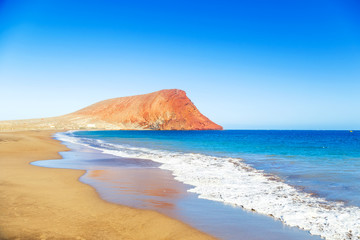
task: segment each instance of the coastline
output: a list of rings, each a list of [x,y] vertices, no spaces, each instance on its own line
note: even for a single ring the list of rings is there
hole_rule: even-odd
[[[137,209],[107,202],[101,199],[92,187],[77,180],[83,175],[85,171],[69,169],[56,169],[44,168],[31,165],[32,161],[51,159],[62,159],[58,152],[70,150],[52,137],[56,131],[27,131],[23,132],[0,132],[0,210],[2,214],[0,221],[0,239],[131,239],[215,239],[191,227],[186,224],[153,211]]]
[[[307,148],[311,157],[314,150],[320,158],[326,154],[327,149],[317,152],[324,143],[315,140],[320,137],[326,140],[330,150],[340,148],[335,143],[348,135],[348,133],[315,133],[317,137],[313,141],[314,134],[309,135],[306,131],[297,133],[298,137],[294,139],[294,132],[281,133],[282,138],[274,138],[278,133],[236,131],[219,133],[210,131],[198,132],[129,131],[100,132],[86,131],[80,131],[56,134],[56,139],[60,140],[71,149],[77,149],[76,145],[82,146],[74,152],[61,153],[68,162],[64,164],[59,161],[42,161],[39,165],[50,167],[59,167],[85,169],[104,169],[89,161],[89,168],[84,167],[89,156],[79,157],[81,152],[88,152],[87,147],[101,153],[125,159],[147,159],[161,165],[159,169],[172,171],[174,179],[190,186],[187,192],[197,194],[197,198],[206,199],[213,202],[217,201],[241,207],[245,210],[266,216],[273,221],[281,221],[283,225],[278,228],[267,229],[262,236],[254,239],[264,239],[275,234],[266,231],[279,230],[282,234],[288,232],[283,226],[294,227],[313,236],[304,236],[298,239],[319,239],[320,234],[325,239],[352,239],[347,236],[358,236],[358,224],[359,208],[355,206],[348,206],[341,202],[336,202],[322,198],[296,188],[285,180],[277,178],[277,173],[269,174],[251,166],[237,158],[227,157],[219,157],[212,149],[218,149],[217,145],[227,139],[226,149],[222,148],[231,156],[232,152],[228,147],[233,147],[235,153],[239,150],[237,145],[232,143],[245,136],[249,136],[252,144],[244,147],[243,152],[251,152],[253,146],[262,144],[266,140],[270,141],[265,147],[272,147],[291,138],[290,145],[300,146],[300,151],[293,151],[294,155],[301,154],[304,146],[303,139],[310,140],[311,145]],[[109,201],[127,205],[129,203],[117,202],[117,197],[106,197],[117,191],[112,190],[111,185],[120,189],[128,189],[129,185],[124,178],[114,179],[109,179],[110,174],[106,173],[106,178],[100,178],[110,183],[109,195],[105,191],[103,186],[98,187],[93,182],[85,181],[95,187],[100,193],[101,197]],[[210,203],[212,207],[205,214],[206,218],[196,222],[181,218],[176,218],[187,223],[196,228],[217,237],[222,238],[222,234],[214,233],[215,227],[205,229],[196,223],[205,223],[217,207]],[[249,227],[241,232],[241,236],[249,239],[246,234],[263,231],[268,224],[261,224],[258,219],[253,222],[257,225],[249,231]],[[242,222],[228,217],[221,220],[219,225],[226,229],[224,223],[230,222],[242,227],[248,222],[249,218]],[[343,150],[348,149],[357,156],[350,139],[345,143],[346,147],[338,154],[354,156]],[[304,158],[288,158],[284,157],[285,162],[298,160],[303,164]],[[210,143],[204,154],[198,153],[198,149]],[[321,162],[327,166],[333,163],[336,157]],[[282,147],[271,150],[280,154],[278,159],[282,160],[281,155]],[[263,161],[260,153],[254,162]],[[242,212],[234,208],[229,214]],[[179,212],[186,213],[190,209],[182,208]],[[322,172],[324,168],[320,167],[313,172]],[[201,200],[189,201],[192,206]],[[215,214],[217,222],[222,214]],[[191,219],[200,214],[189,214]],[[105,159],[106,157],[99,155],[96,159]],[[296,168],[289,168],[295,171],[289,175],[297,173]],[[175,205],[185,207],[183,202]],[[296,239],[290,236],[282,239]],[[240,157],[244,154],[235,154],[234,156]],[[272,160],[273,156],[263,158]],[[152,182],[154,174],[151,179],[144,182]],[[77,161],[85,158],[83,163]],[[130,206],[138,207],[131,202]],[[300,171],[308,171],[305,167]],[[198,209],[204,208],[202,204]],[[141,196],[147,195],[140,192]],[[182,139],[180,145],[178,139]],[[301,237],[298,233],[295,237]],[[310,166],[315,166],[310,162]],[[118,184],[122,182],[126,185]]]
[[[216,238],[227,240],[242,239],[255,240],[259,239],[280,240],[292,239],[297,240],[309,239],[318,240],[321,239],[297,228],[286,226],[281,222],[268,217],[220,202],[199,198],[198,194],[187,191],[193,187],[175,179],[171,171],[162,169],[159,164],[147,158],[125,158],[103,152],[99,149],[95,149],[72,140],[63,138],[61,134],[71,134],[67,133],[59,133],[53,136],[72,151],[60,152],[62,160],[45,160],[32,162],[33,165],[51,168],[86,170],[86,173],[78,180],[93,187],[101,198],[109,202],[139,209],[154,210],[171,218],[176,219]]]

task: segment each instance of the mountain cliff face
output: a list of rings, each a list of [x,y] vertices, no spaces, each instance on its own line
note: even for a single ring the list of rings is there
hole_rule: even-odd
[[[199,111],[187,96],[184,91],[176,89],[163,90],[147,94],[127,97],[123,97],[111,99],[99,102],[66,116],[68,117],[75,118],[89,118],[94,120],[98,120],[109,123],[122,129],[142,129],[165,130],[222,130],[221,126],[216,124],[200,113]]]
[[[33,119],[5,121],[0,121],[0,131],[39,130],[88,130],[98,129],[113,130],[141,130],[145,129],[160,130],[220,130],[223,128],[216,124],[200,113],[199,111],[182,90],[173,89],[171,90],[163,90],[147,94],[127,97],[115,98],[99,102],[73,113],[57,117]]]

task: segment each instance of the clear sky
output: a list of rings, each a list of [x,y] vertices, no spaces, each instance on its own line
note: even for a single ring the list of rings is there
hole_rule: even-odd
[[[205,1],[167,0],[160,1],[60,0],[0,0],[0,120],[45,117],[65,114],[104,99],[153,92],[161,89],[176,88],[183,89],[203,114],[228,129],[360,129],[360,2],[356,0],[290,0]]]

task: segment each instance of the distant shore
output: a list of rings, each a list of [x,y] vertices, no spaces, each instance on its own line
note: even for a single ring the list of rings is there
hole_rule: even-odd
[[[63,144],[51,138],[55,131],[27,131],[23,132],[0,132],[0,209],[1,213],[0,224],[0,239],[213,239],[213,238],[179,221],[175,220],[153,211],[141,210],[106,202],[99,197],[93,188],[77,180],[85,172],[80,170],[44,168],[30,165],[31,161],[50,159],[60,159],[58,152],[68,150]]]

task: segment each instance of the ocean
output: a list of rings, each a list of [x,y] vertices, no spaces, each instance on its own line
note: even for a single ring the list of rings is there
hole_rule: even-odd
[[[118,178],[123,178],[119,187],[124,189],[124,182],[134,176],[155,180],[149,172],[140,170],[143,168],[163,171],[161,176],[158,172],[152,174],[160,178],[156,184],[160,184],[162,178],[171,178],[187,186],[180,194],[190,193],[197,198],[223,205],[232,206],[225,211],[238,208],[263,216],[286,227],[302,229],[314,235],[327,239],[360,239],[360,131],[301,131],[279,130],[225,130],[223,131],[72,131],[64,133],[57,133],[54,137],[66,143],[80,145],[111,157],[103,158],[102,165],[110,161],[110,165],[135,166],[132,173],[117,171]],[[116,173],[102,172],[101,182],[106,182],[106,174],[110,175]],[[161,199],[146,199],[153,203],[162,204]],[[49,166],[48,162],[42,161],[34,165]],[[93,161],[94,168],[85,168],[95,170],[100,161]],[[104,184],[98,184],[97,190],[102,195],[100,188]],[[115,161],[114,157],[127,160]],[[140,191],[148,191],[144,186]],[[311,239],[305,236],[298,239]],[[130,205],[134,198],[128,199]],[[92,175],[101,173],[92,171]],[[108,167],[102,171],[110,171]],[[136,165],[131,159],[135,159]],[[166,193],[166,197],[172,196]]]

